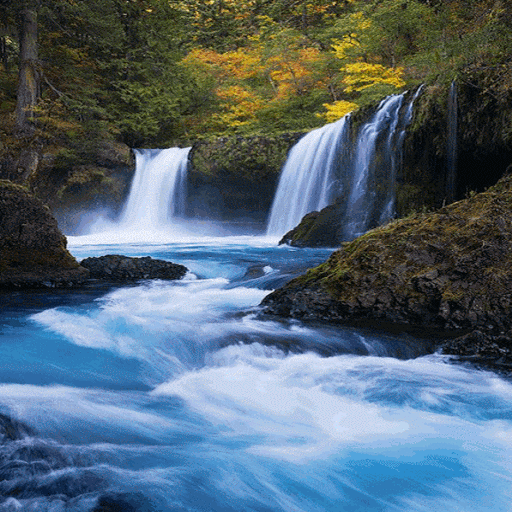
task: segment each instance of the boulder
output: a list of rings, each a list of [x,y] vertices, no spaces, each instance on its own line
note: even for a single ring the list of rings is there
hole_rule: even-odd
[[[75,259],[66,249],[67,240],[59,230],[57,222],[45,205],[24,187],[5,180],[0,180],[0,288],[61,287],[75,286],[84,282],[88,275],[88,271],[81,267]]]
[[[9,441],[13,441],[22,439],[26,437],[34,435],[36,433],[31,428],[23,423],[16,420],[7,415],[0,413],[0,443],[5,444]]]
[[[118,255],[107,255],[99,257],[92,257],[82,260],[81,265],[85,268],[89,270],[91,278],[118,282],[135,281],[145,279],[158,279],[171,280],[180,279],[187,273],[187,268],[181,265],[162,260],[154,259],[150,257],[130,257]]]
[[[340,245],[342,241],[343,231],[341,223],[342,215],[339,204],[334,204],[326,207],[319,211],[314,211],[307,214],[302,218],[300,224],[285,234],[280,241],[278,245],[285,244],[298,247],[336,247]]]

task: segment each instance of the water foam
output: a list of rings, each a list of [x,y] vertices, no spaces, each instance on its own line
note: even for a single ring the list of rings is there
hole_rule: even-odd
[[[406,361],[385,358],[344,356],[324,358],[312,353],[289,355],[255,345],[231,347],[215,353],[208,367],[184,374],[155,388],[154,395],[179,396],[195,411],[217,425],[227,426],[234,435],[257,436],[260,440],[248,450],[254,453],[297,463],[325,457],[341,451],[376,450],[384,453],[399,448],[404,454],[409,450],[423,452],[424,443],[466,451],[469,443],[482,443],[481,450],[503,442],[510,427],[488,415],[485,426],[480,424],[482,403],[473,403],[480,392],[487,401],[492,392],[493,378],[486,374],[478,376],[461,368],[447,366],[435,356]],[[505,392],[495,405],[503,413],[510,410],[511,403]],[[491,423],[497,433],[490,439],[483,436]],[[468,393],[467,385],[474,389]],[[507,451],[512,449],[510,442]]]

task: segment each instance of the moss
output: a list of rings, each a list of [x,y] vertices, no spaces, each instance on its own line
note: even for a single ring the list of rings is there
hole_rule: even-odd
[[[123,186],[120,182],[110,175],[107,169],[95,167],[79,167],[71,175],[66,182],[57,192],[57,197],[62,201],[69,203],[81,203],[82,208],[93,200],[97,200],[100,195],[108,196],[120,202]]]
[[[206,216],[227,219],[239,217],[245,215],[258,216],[261,220],[265,219],[273,198],[281,168],[285,161],[289,150],[301,134],[289,134],[276,137],[224,137],[208,141],[200,141],[194,144],[189,155],[188,186],[188,216]]]
[[[79,265],[75,258],[62,246],[43,251],[35,251],[32,249],[14,248],[16,249],[2,249],[0,252],[0,273],[10,271],[36,271],[39,269],[77,269]]]
[[[298,139],[299,135],[290,135],[272,138],[268,137],[252,137],[248,138],[236,137],[225,137],[206,142],[202,141],[194,145],[190,157],[192,171],[208,176],[214,176],[220,173],[225,175],[245,178],[251,180],[265,178],[273,174],[278,174],[286,157],[291,145]]]
[[[429,214],[414,214],[405,219],[395,221],[367,233],[356,240],[346,243],[323,264],[313,269],[290,283],[290,287],[320,287],[336,300],[349,305],[360,300],[368,293],[391,293],[399,303],[411,301],[419,307],[428,310],[437,308],[435,300],[458,305],[471,303],[469,297],[482,296],[488,304],[490,297],[509,293],[512,263],[512,212],[508,203],[512,196],[512,177],[508,176],[487,191]]]

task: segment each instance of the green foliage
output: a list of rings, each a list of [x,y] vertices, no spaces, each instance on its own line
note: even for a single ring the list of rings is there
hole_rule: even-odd
[[[95,138],[114,137],[133,146],[159,146],[219,134],[246,134],[310,129],[345,114],[350,109],[379,101],[383,96],[425,82],[447,84],[455,78],[464,79],[468,70],[493,69],[493,78],[486,87],[489,94],[505,98],[512,84],[509,59],[512,52],[512,3],[501,0],[350,0],[335,2],[328,0],[242,0],[183,0],[172,2],[165,0],[47,0],[38,4],[42,99],[37,112],[40,137],[77,145]],[[28,1],[0,2],[0,114],[4,119],[14,108],[18,45],[16,23],[18,12]]]

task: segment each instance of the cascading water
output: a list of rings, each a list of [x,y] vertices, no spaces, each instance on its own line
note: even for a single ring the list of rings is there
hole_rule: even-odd
[[[509,381],[489,372],[451,363],[449,357],[431,353],[440,339],[416,339],[405,333],[394,335],[369,330],[266,319],[257,314],[258,305],[268,292],[327,259],[330,249],[276,247],[271,240],[240,236],[229,242],[211,237],[182,240],[173,233],[171,241],[152,243],[117,242],[115,230],[103,238],[71,237],[68,246],[77,259],[114,253],[161,258],[185,265],[193,272],[180,281],[158,281],[108,285],[92,282],[83,289],[3,293],[0,311],[0,512],[84,512],[115,511],[259,512],[424,511],[510,512],[512,471],[512,385]],[[187,149],[138,153],[137,175],[122,222],[127,231],[168,227],[179,213],[180,167],[186,160]],[[384,131],[376,146],[396,146],[395,137]],[[390,120],[386,126],[399,134],[404,122]],[[343,181],[336,166],[331,187]]]
[[[162,258],[186,265],[199,275],[178,281],[157,281],[111,287],[108,292],[92,283],[85,289],[4,294],[0,314],[0,512],[186,511],[191,512],[334,512],[345,511],[385,512],[510,512],[512,469],[512,383],[488,372],[450,363],[446,356],[426,354],[437,340],[416,340],[405,333],[395,336],[374,331],[261,319],[253,311],[277,281],[326,260],[329,249],[296,249],[271,245],[227,245],[205,239],[182,243],[90,245],[74,238],[69,247],[78,258],[112,252]]]
[[[412,99],[409,103],[395,130],[388,135],[388,152],[391,156],[391,164],[389,176],[389,181],[390,185],[387,190],[387,194],[385,204],[379,219],[379,225],[383,224],[393,218],[395,213],[396,179],[397,169],[401,167],[403,162],[403,147],[406,133],[406,129],[412,120],[414,103],[423,89],[423,84],[416,91]],[[396,137],[397,129],[399,135]]]
[[[376,180],[380,170],[386,170],[383,179],[379,180],[379,187],[387,191],[394,183],[394,152],[393,143],[404,95],[393,95],[382,101],[377,112],[370,121],[362,127],[359,133],[353,172],[353,179],[348,201],[344,232],[345,239],[351,239],[361,235],[369,228],[373,217],[380,217],[379,213],[382,207],[376,200]],[[376,162],[377,145],[382,136],[382,161]]]
[[[453,81],[450,88],[448,100],[448,121],[447,144],[447,168],[446,191],[446,201],[451,202],[455,201],[456,189],[457,157],[457,142],[458,120],[458,108],[457,87],[455,81]]]
[[[293,147],[282,171],[277,190],[272,207],[267,228],[267,235],[274,236],[282,235],[297,225],[305,214],[326,207],[333,199],[333,169],[340,154],[348,139],[349,115],[336,122],[326,125],[307,134]]]
[[[382,101],[373,118],[361,127],[355,143],[350,138],[350,114],[337,122],[311,132],[300,140],[293,148],[283,169],[269,219],[267,230],[267,235],[280,236],[298,225],[304,215],[312,211],[321,209],[337,200],[344,204],[341,225],[344,239],[353,239],[372,227],[390,220],[394,214],[396,173],[406,128],[412,117],[412,105],[421,90],[420,87],[405,110],[402,108],[405,94],[391,96]]]
[[[136,171],[125,207],[119,223],[119,227],[148,232],[164,229],[172,218],[183,213],[185,179],[188,155],[190,148],[170,148],[163,150],[139,150],[135,151],[136,159]]]

